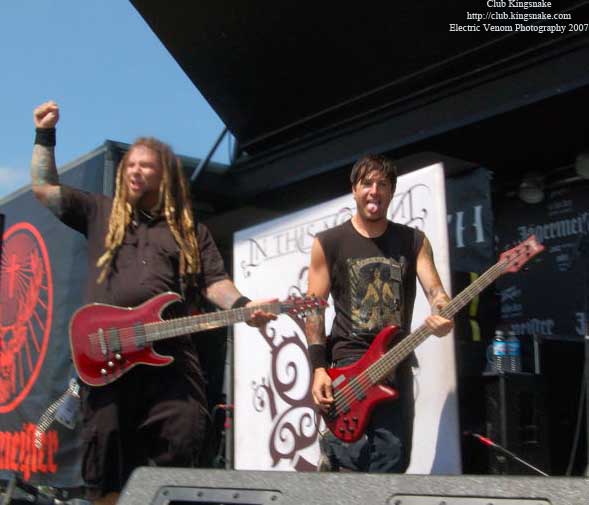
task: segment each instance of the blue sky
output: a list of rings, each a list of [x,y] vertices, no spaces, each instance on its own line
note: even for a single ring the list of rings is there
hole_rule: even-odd
[[[8,0],[0,2],[0,87],[2,98],[0,125],[0,198],[29,183],[29,167],[33,136],[32,109],[48,99],[55,99],[62,109],[58,130],[57,163],[60,167],[99,146],[107,139],[130,143],[140,135],[156,136],[171,144],[177,153],[197,157],[207,154],[224,125],[128,0],[83,1],[79,0]],[[214,160],[227,162],[227,145],[221,145]]]

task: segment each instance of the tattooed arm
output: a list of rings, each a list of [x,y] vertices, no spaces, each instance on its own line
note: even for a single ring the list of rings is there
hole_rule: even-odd
[[[236,301],[242,297],[242,295],[231,280],[224,279],[213,283],[206,288],[204,294],[206,298],[222,309],[228,309],[232,308]],[[248,324],[259,327],[263,326],[271,320],[275,320],[277,315],[258,309],[253,312]],[[275,299],[250,301],[244,306],[249,307],[257,305],[269,303],[275,301]]]
[[[57,172],[55,160],[55,149],[54,145],[44,145],[55,143],[46,139],[37,139],[33,149],[31,165],[32,190],[37,199],[52,211],[55,215],[59,216],[61,208],[61,189]],[[50,101],[41,105],[34,110],[34,123],[36,128],[44,130],[45,135],[54,136],[54,129],[59,119],[59,107],[55,102]]]
[[[232,281],[228,279],[223,279],[208,286],[205,291],[205,297],[222,309],[230,309],[233,305],[242,295],[237,289]]]
[[[305,329],[311,363],[313,370],[312,394],[315,405],[327,410],[333,402],[332,382],[326,370],[327,365],[325,344],[326,340],[325,333],[324,310],[320,310],[307,317]],[[312,247],[310,264],[308,274],[308,286],[307,295],[314,296],[326,299],[330,291],[330,276],[324,251],[319,240],[315,238]]]
[[[418,278],[430,305],[432,314],[426,320],[426,324],[434,334],[441,337],[449,333],[453,326],[452,320],[447,319],[439,315],[440,311],[450,300],[442,285],[441,281],[434,262],[432,247],[426,236],[425,236],[417,258],[417,272]]]
[[[330,281],[327,263],[323,249],[318,239],[314,239],[311,252],[311,259],[308,274],[308,286],[307,295],[327,299],[330,291]],[[310,345],[316,344],[325,345],[325,336],[324,311],[320,310],[307,317],[305,326],[307,342]]]

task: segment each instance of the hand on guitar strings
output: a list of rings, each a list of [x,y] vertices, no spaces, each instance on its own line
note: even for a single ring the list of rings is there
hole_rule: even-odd
[[[315,369],[313,377],[312,394],[315,405],[324,411],[328,411],[333,404],[334,400],[333,395],[332,381],[326,370],[322,368]]]
[[[249,326],[256,327],[260,328],[265,326],[269,321],[278,319],[276,315],[270,312],[267,312],[261,309],[256,309],[252,314],[251,318],[246,322]],[[259,305],[267,304],[276,302],[278,300],[275,298],[271,299],[249,301],[244,307],[253,307]]]
[[[429,329],[433,335],[440,337],[446,336],[450,332],[454,326],[453,320],[444,318],[445,317],[435,314],[426,317],[425,324]]]

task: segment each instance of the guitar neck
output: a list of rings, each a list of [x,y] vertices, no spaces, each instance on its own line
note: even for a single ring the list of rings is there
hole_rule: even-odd
[[[414,350],[431,335],[431,330],[424,324],[413,332],[371,365],[365,372],[373,383],[380,382],[390,375],[397,365],[401,362]],[[506,266],[504,261],[499,261],[449,302],[440,312],[440,316],[450,319],[477,295],[504,273]]]
[[[254,311],[259,310],[276,314],[282,313],[282,307],[279,301],[274,303],[263,304],[250,307],[245,307],[179,318],[150,323],[144,325],[146,338],[146,342],[152,342],[212,329],[228,326],[249,320]]]

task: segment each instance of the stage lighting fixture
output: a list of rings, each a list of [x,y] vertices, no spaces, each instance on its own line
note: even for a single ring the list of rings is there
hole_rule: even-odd
[[[575,169],[577,174],[581,177],[585,179],[589,179],[589,151],[584,151],[579,153],[575,161]]]
[[[544,198],[544,177],[537,172],[530,171],[525,173],[520,184],[518,191],[519,198],[524,202],[530,204],[535,204],[541,202]]]

